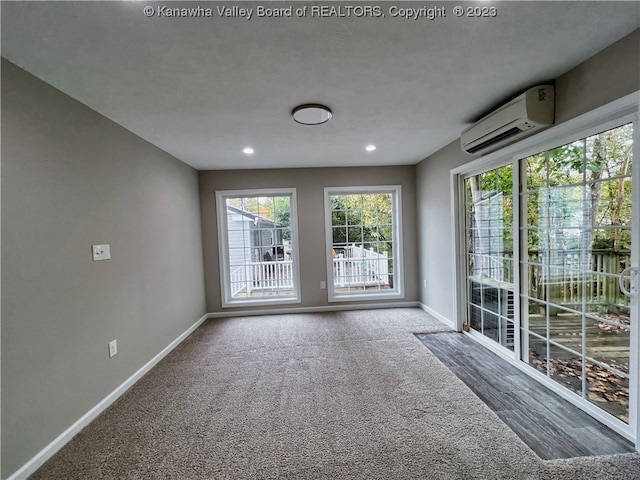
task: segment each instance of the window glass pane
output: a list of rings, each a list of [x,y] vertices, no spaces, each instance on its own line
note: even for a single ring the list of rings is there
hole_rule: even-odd
[[[559,186],[564,185],[579,184],[583,182],[583,178],[585,166],[585,159],[584,140],[580,140],[569,144],[559,147],[548,152],[548,164],[549,186]]]
[[[507,320],[514,316],[513,285],[513,228],[514,222],[513,199],[513,169],[511,164],[470,177],[465,180],[467,221],[465,245],[467,249],[468,268],[467,299],[471,303],[468,320],[471,328],[479,331],[489,338],[508,348],[513,349],[513,327]]]
[[[549,344],[550,353],[550,359],[549,363],[550,377],[570,390],[582,396],[582,357],[574,352],[551,343]]]
[[[587,399],[601,408],[617,417],[625,423],[629,423],[629,379],[627,375],[623,376],[592,362],[586,362],[587,392]]]
[[[480,308],[475,305],[469,304],[469,324],[471,328],[478,331],[482,331],[482,312]]]
[[[522,162],[523,167],[526,171],[526,190],[532,192],[537,191],[547,186],[547,168],[546,155],[545,152],[531,156]]]
[[[525,344],[528,344],[528,351],[523,349],[523,353],[525,360],[530,365],[542,373],[546,375],[548,366],[547,357],[547,341],[534,335],[529,334],[525,331],[522,332],[525,338]]]
[[[608,315],[607,318],[601,319],[586,318],[587,337],[586,346],[586,354],[589,358],[597,361],[605,365],[625,373],[629,372],[630,344],[630,317],[625,315]]]
[[[526,232],[526,250],[521,253],[521,271],[525,289],[521,300],[526,306],[523,310],[523,359],[542,372],[548,364],[550,377],[575,393],[624,421],[628,421],[628,383],[630,340],[630,301],[620,290],[618,282],[622,271],[630,265],[632,201],[632,147],[633,126],[629,124],[587,137],[524,159],[520,162],[527,185],[521,194],[522,233]]]
[[[632,198],[631,192],[632,180],[629,176],[612,180],[596,182],[588,184],[589,194],[593,197],[591,202],[592,210],[595,210],[594,226],[631,226]]]
[[[353,294],[399,294],[398,286],[394,279],[397,274],[394,270],[397,261],[394,256],[394,246],[395,240],[393,234],[396,215],[395,194],[383,192],[376,192],[376,187],[371,187],[370,191],[360,193],[338,192],[345,189],[327,189],[328,200],[331,218],[331,245],[333,288],[330,292],[331,298],[338,298]]]
[[[527,323],[525,326],[529,331],[537,334],[543,337],[547,338],[547,327],[546,306],[545,304],[532,299],[528,299],[526,306],[528,310]]]
[[[225,242],[220,246],[223,259],[221,263],[224,270],[222,277],[225,295],[224,304],[255,303],[267,299],[271,302],[280,299],[287,300],[299,298],[294,264],[297,260],[293,253],[296,233],[292,223],[292,201],[293,193],[270,195],[269,192],[256,191],[255,194],[237,195],[232,192],[218,192],[218,216],[226,215],[226,223]],[[224,224],[219,220],[219,228],[224,229]]]
[[[586,139],[587,151],[587,159],[588,179],[613,178],[632,174],[631,173],[632,166],[631,161],[633,142],[633,124],[629,124],[591,136]]]
[[[582,324],[583,320],[582,315],[578,312],[572,312],[550,305],[548,306],[549,314],[548,322],[549,328],[549,340],[580,354],[582,353]]]

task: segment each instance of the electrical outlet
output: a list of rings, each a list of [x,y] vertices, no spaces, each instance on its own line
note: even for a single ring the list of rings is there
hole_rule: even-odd
[[[109,351],[109,356],[110,358],[114,356],[118,353],[117,344],[117,340],[115,339],[108,343]]]
[[[326,281],[321,281],[320,284],[320,288],[322,289],[326,289]]]
[[[423,288],[426,288],[427,286],[427,281],[425,278],[423,281]]]

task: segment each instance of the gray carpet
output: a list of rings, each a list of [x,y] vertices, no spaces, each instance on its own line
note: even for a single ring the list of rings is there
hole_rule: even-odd
[[[412,334],[444,330],[448,328],[419,309],[396,309],[317,314],[233,318],[208,321],[31,477],[35,479],[504,479],[640,479],[640,453],[550,461],[540,460],[522,441]]]

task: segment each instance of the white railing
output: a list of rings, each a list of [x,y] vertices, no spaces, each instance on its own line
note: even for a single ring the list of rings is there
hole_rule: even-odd
[[[241,266],[233,270],[230,275],[231,293],[231,297],[236,297],[240,293],[247,290],[248,285],[247,284],[246,270],[245,266]]]
[[[388,256],[386,252],[381,254],[364,248],[361,246],[352,245],[345,248],[345,253],[333,258],[333,285],[337,287],[356,286],[378,286],[389,285],[389,269]]]
[[[390,284],[389,264],[387,254],[374,252],[354,245],[345,248],[343,253],[333,259],[333,285],[337,287],[356,286],[384,286]],[[243,294],[248,296],[254,291],[285,291],[294,289],[293,280],[293,263],[291,259],[287,261],[273,261],[251,262],[232,271],[230,277],[232,298]]]
[[[293,290],[293,263],[291,259],[287,261],[278,261],[252,262],[248,264],[248,269],[252,280],[250,290]]]
[[[230,277],[232,297],[236,297],[243,293],[249,295],[254,291],[275,290],[273,291],[293,290],[293,261],[285,261],[251,262],[232,271]]]
[[[249,295],[254,291],[267,291],[265,290],[280,291],[293,290],[293,261],[287,261],[251,262],[239,267],[232,271],[230,277],[232,297],[242,296],[241,294]]]

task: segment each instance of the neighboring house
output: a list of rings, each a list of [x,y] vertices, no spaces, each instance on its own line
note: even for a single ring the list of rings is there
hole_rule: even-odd
[[[231,205],[227,205],[227,232],[228,236],[231,291],[233,297],[250,295],[254,291],[276,290],[275,291],[289,290],[293,288],[292,258],[290,241],[283,239],[283,230],[287,226],[282,224]]]
[[[291,259],[291,250],[285,246],[286,241],[283,241],[282,234],[283,225],[279,223],[233,206],[227,205],[227,225],[230,249],[230,265],[243,265],[247,259],[252,262],[259,262],[285,259],[285,252],[287,261]]]

